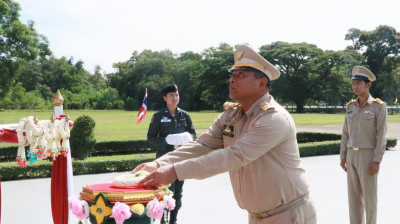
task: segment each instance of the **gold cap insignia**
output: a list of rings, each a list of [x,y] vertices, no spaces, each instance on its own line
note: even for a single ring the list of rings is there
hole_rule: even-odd
[[[237,50],[235,56],[235,60],[240,60],[242,58],[243,54],[243,50]]]
[[[353,74],[358,74],[359,72],[359,68],[355,68]]]

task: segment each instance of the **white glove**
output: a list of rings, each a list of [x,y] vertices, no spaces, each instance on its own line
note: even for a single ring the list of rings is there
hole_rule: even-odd
[[[189,142],[193,141],[193,138],[191,134],[187,132],[182,132],[184,133],[176,134],[171,134],[166,137],[166,142],[171,145],[184,145],[188,143]]]

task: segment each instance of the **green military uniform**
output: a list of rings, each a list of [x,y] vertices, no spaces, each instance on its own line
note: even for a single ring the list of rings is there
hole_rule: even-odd
[[[386,104],[378,98],[376,99],[370,95],[364,105],[360,105],[358,98],[349,102],[346,107],[345,121],[343,127],[340,151],[340,158],[346,161],[348,190],[350,224],[361,224],[365,223],[365,211],[367,224],[375,224],[377,217],[377,174],[371,176],[368,172],[370,167],[373,162],[381,162],[386,146],[387,112]],[[361,75],[368,78],[369,81],[374,81],[375,77],[370,71],[365,68],[357,65],[353,70],[353,78]]]
[[[165,139],[167,135],[172,134],[177,134],[187,132],[191,134],[194,140],[196,139],[196,135],[194,127],[191,118],[187,112],[177,107],[176,112],[174,117],[170,112],[167,107],[166,107],[161,110],[153,115],[149,128],[147,135],[148,140],[150,144],[156,148],[156,157],[158,158],[169,152],[173,151],[175,147],[172,145],[167,144]],[[171,223],[175,220],[178,212],[182,204],[181,200],[182,196],[182,190],[184,182],[177,180],[171,184],[170,190],[174,193],[174,197],[176,201],[176,205],[175,209],[171,213]]]

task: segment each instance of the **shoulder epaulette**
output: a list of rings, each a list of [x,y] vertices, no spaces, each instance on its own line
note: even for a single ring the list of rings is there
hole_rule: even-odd
[[[386,103],[378,98],[377,98],[375,99],[377,103],[382,104]]]
[[[238,103],[229,102],[225,102],[223,106],[224,108],[224,110],[233,109],[240,106],[240,104]]]
[[[345,105],[347,106],[353,103],[354,101],[354,99],[352,99]]]
[[[273,106],[271,106],[267,101],[264,101],[260,102],[260,108],[265,111],[267,111],[269,109],[273,108]]]

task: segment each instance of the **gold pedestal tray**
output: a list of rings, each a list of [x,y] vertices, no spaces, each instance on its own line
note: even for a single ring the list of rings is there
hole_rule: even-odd
[[[165,193],[163,190],[163,186],[156,188],[157,189],[151,188],[136,187],[130,188],[120,188],[114,187],[112,183],[103,183],[99,184],[89,185],[83,188],[82,192],[80,193],[81,199],[90,202],[94,201],[95,197],[101,192],[106,196],[109,201],[113,204],[117,202],[122,202],[129,205],[141,203],[139,204],[146,204],[150,201],[155,197],[159,200],[162,200]]]

